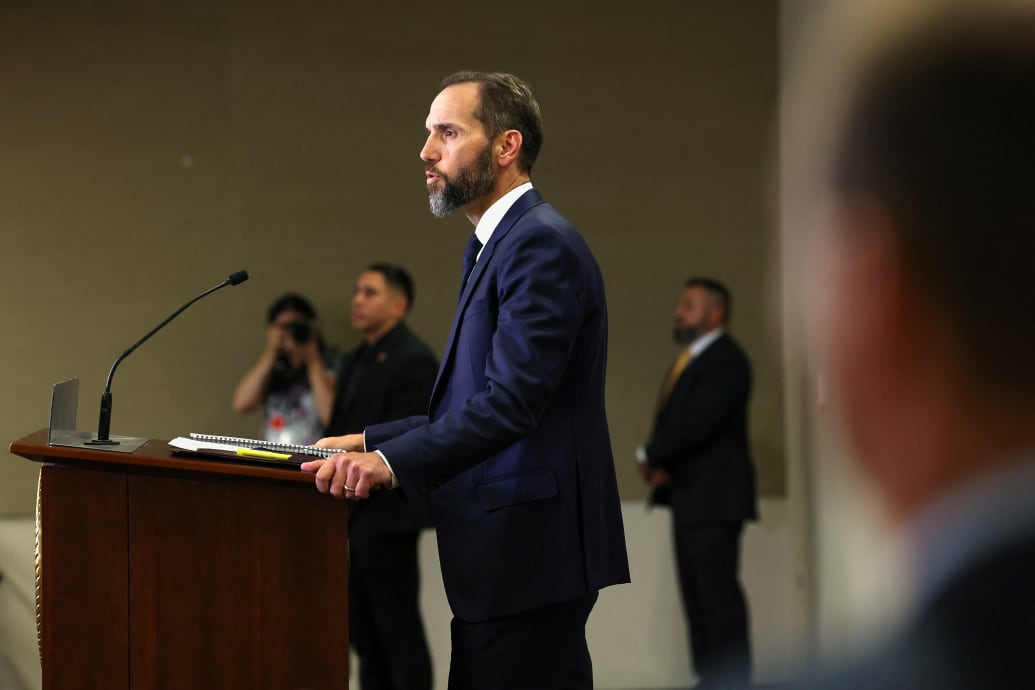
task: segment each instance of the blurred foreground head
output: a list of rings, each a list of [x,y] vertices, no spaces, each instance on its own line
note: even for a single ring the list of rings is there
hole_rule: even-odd
[[[849,87],[826,181],[832,206],[827,290],[828,310],[823,325],[826,354],[846,427],[864,466],[899,517],[908,516],[944,492],[1021,451],[1035,451],[1035,159],[1035,6],[989,4],[940,13],[901,31],[871,52]]]

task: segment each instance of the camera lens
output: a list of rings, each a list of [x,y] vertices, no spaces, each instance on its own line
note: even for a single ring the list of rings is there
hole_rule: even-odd
[[[294,322],[284,325],[293,340],[299,344],[304,344],[308,342],[312,333],[312,329],[309,323],[302,322]]]

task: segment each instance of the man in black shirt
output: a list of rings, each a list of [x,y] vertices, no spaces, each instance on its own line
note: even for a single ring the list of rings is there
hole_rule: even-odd
[[[353,503],[350,515],[350,641],[360,658],[360,679],[363,690],[424,690],[432,687],[431,662],[418,604],[419,587],[418,540],[421,528],[430,526],[430,511],[425,498],[407,496],[398,491],[381,491],[366,501]],[[352,326],[363,334],[363,342],[343,358],[327,436],[360,433],[368,425],[426,413],[438,366],[437,357],[402,321],[413,304],[413,283],[407,272],[399,266],[380,263],[369,266],[358,277],[352,303]]]

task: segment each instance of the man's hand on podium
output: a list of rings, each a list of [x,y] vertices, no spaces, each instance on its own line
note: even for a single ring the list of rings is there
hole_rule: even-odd
[[[323,438],[316,442],[314,446],[326,448],[341,448],[354,452],[338,453],[327,458],[315,460],[301,464],[301,471],[315,472],[315,483],[318,491],[343,499],[367,499],[373,490],[392,485],[393,476],[382,457],[376,453],[362,452],[364,445],[362,433],[344,436]]]
[[[361,452],[366,450],[365,445],[364,435],[361,433],[332,437],[325,437],[318,440],[312,445],[319,448],[326,448],[350,451],[351,452]]]

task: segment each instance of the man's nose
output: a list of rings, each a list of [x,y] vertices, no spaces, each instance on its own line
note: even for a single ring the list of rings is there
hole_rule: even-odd
[[[425,162],[429,163],[438,160],[439,158],[436,148],[433,144],[432,135],[429,135],[419,154],[421,159]]]

